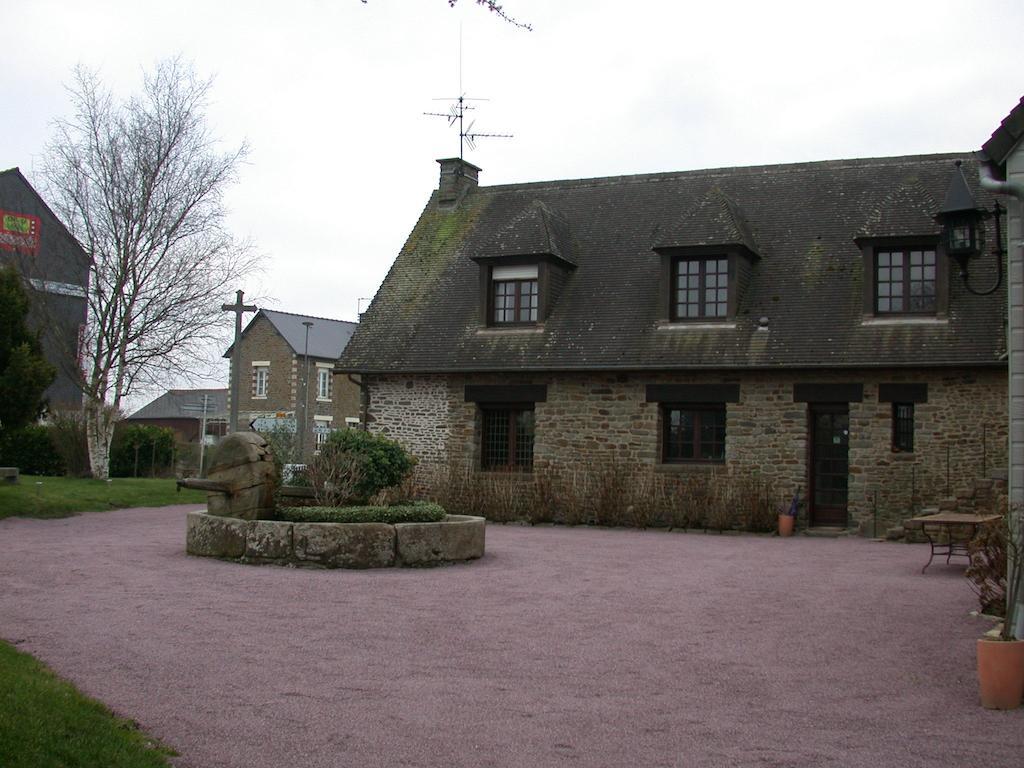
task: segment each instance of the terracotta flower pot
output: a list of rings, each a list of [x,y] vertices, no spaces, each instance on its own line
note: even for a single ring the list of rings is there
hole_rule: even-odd
[[[778,516],[778,528],[780,537],[788,537],[793,535],[795,524],[795,517],[787,514],[783,514]]]
[[[982,706],[989,709],[1013,709],[1019,707],[1024,697],[1024,640],[1004,641],[984,638],[977,640],[977,659],[980,696]]]

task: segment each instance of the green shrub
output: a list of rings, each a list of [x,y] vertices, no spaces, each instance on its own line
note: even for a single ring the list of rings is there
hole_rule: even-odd
[[[83,413],[76,411],[56,411],[50,413],[48,427],[51,439],[64,464],[65,472],[69,477],[90,477],[90,464],[87,445],[86,429]]]
[[[347,429],[334,432],[328,437],[323,450],[327,451],[348,453],[358,457],[358,479],[352,495],[352,500],[364,502],[384,490],[401,484],[408,474],[412,471],[415,461],[400,444],[382,435],[373,434],[362,430]]]
[[[278,518],[284,521],[302,523],[328,522],[337,523],[417,523],[442,521],[446,515],[445,510],[439,505],[428,502],[416,502],[408,505],[392,506],[306,507],[286,507],[278,509]]]
[[[110,453],[110,477],[141,477],[168,474],[172,469],[175,439],[173,429],[148,425],[122,423],[116,427]]]
[[[18,467],[23,474],[42,475],[64,475],[64,464],[51,439],[50,429],[39,425],[31,425],[18,429],[4,430],[0,435],[0,465]]]

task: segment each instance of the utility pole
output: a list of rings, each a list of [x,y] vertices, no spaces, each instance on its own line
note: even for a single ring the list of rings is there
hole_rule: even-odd
[[[236,304],[222,304],[222,311],[235,313],[235,332],[231,358],[230,393],[230,415],[229,432],[238,431],[239,382],[240,342],[242,327],[242,317],[245,312],[255,312],[259,309],[254,305],[245,305],[243,301],[244,292],[240,289],[236,293]]]
[[[200,440],[199,475],[201,478],[204,474],[204,459],[207,424],[207,419],[210,403],[210,394],[203,394],[203,399],[201,404],[185,404],[181,406],[183,411],[201,413]]]

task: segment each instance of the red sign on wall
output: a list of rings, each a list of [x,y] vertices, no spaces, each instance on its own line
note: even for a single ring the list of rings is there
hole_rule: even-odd
[[[38,252],[41,227],[40,218],[36,216],[0,210],[0,249],[21,251],[35,256]]]

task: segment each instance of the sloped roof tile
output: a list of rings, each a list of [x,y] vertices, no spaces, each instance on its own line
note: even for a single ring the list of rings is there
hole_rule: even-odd
[[[307,321],[313,323],[309,330],[308,347],[309,356],[325,359],[337,360],[353,335],[358,323],[264,309],[260,309],[243,331],[243,335],[257,318],[262,315],[268,320],[287,342],[295,354],[304,355],[306,339],[306,327],[302,324]],[[233,347],[232,343],[224,353],[224,357],[229,357]]]
[[[657,249],[681,247],[739,245],[754,254],[758,253],[757,244],[749,225],[739,206],[716,185],[708,191],[697,205],[683,216],[679,221],[665,229],[657,239],[653,247]]]
[[[142,419],[179,419],[184,418],[201,419],[204,396],[206,396],[207,418],[226,418],[228,389],[224,388],[216,389],[185,389],[169,390],[132,414],[127,420]]]
[[[924,323],[864,323],[863,311],[864,263],[856,237],[891,235],[933,237],[939,230],[933,218],[958,158],[979,205],[991,206],[992,197],[977,186],[977,158],[967,153],[851,160],[477,187],[457,207],[441,209],[432,196],[339,363],[342,369],[365,372],[498,371],[529,370],[966,365],[997,365],[1004,349],[1005,295],[971,296],[952,274],[948,318]],[[664,327],[658,318],[659,258],[650,248],[667,222],[678,220],[679,212],[695,210],[715,187],[744,214],[762,257],[753,266],[734,321],[727,327]],[[564,217],[571,230],[576,264],[544,324],[526,332],[482,331],[479,318],[479,266],[472,260],[488,253],[493,240],[537,200]],[[974,260],[972,274],[989,274],[997,267],[988,251]],[[769,317],[768,331],[756,329],[760,317]]]

